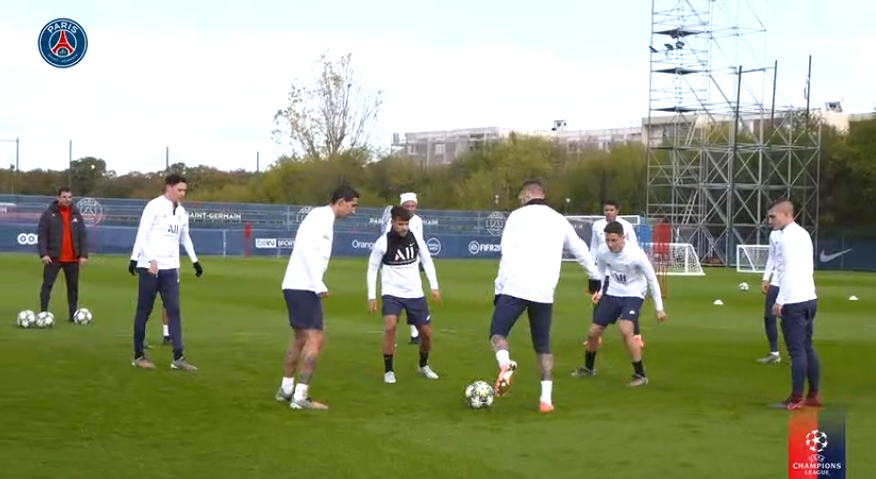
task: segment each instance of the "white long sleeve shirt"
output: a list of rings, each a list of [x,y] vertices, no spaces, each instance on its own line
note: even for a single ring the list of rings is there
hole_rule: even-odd
[[[566,218],[548,206],[541,204],[531,204],[513,211],[507,218],[501,239],[501,259],[497,277],[495,281],[495,294],[501,294],[540,303],[553,303],[555,290],[559,280],[564,247],[586,269],[591,279],[599,279],[595,263],[585,242],[577,234]]]
[[[782,229],[777,247],[777,273],[779,280],[779,293],[776,303],[782,305],[800,303],[817,299],[814,281],[814,250],[810,233],[795,222]]]
[[[416,260],[409,264],[399,265],[393,265],[383,264],[383,258],[387,251],[388,243],[387,234],[383,234],[375,243],[370,256],[367,274],[367,282],[368,300],[374,300],[377,296],[376,284],[379,269],[381,280],[381,294],[393,296],[400,298],[420,298],[425,296],[419,269],[419,264]],[[414,235],[418,249],[418,256],[423,265],[431,290],[439,289],[436,271],[427,246],[421,236]]]
[[[598,251],[599,247],[605,244],[605,236],[604,229],[608,223],[607,219],[603,218],[593,222],[590,246],[591,253]],[[615,221],[619,222],[624,227],[624,237],[627,244],[631,244],[638,247],[638,241],[636,235],[634,226],[623,218],[617,217]]]
[[[768,257],[762,281],[769,281],[771,286],[779,287],[779,278],[776,269],[778,257],[779,242],[781,238],[781,231],[777,230],[771,230],[769,237]]]
[[[317,294],[329,291],[323,280],[324,274],[328,267],[333,245],[333,230],[335,219],[335,214],[329,205],[312,209],[300,224],[295,237],[295,241],[282,284],[282,289],[311,291]]]
[[[189,233],[189,217],[183,205],[177,205],[175,209],[173,203],[163,195],[148,202],[142,214],[138,230],[132,257],[140,268],[148,268],[152,261],[157,261],[159,270],[176,269],[180,267],[179,246],[182,242],[193,263],[198,262]]]
[[[189,227],[189,219],[187,213],[180,234],[180,244],[182,244],[188,256],[193,264],[198,262],[193,243],[190,236]],[[135,243],[132,253],[131,261],[137,261],[139,266],[141,252],[139,243]],[[176,214],[180,214],[179,206]]]
[[[600,277],[609,276],[608,285],[604,294],[617,297],[636,297],[644,299],[646,289],[650,287],[652,297],[657,311],[663,311],[662,292],[654,269],[646,253],[635,244],[627,243],[619,253],[612,253],[605,243],[597,249],[596,256]]]

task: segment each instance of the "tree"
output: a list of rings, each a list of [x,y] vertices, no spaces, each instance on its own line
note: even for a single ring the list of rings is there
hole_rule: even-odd
[[[383,91],[367,91],[352,66],[352,55],[348,53],[335,60],[330,59],[324,53],[312,64],[314,77],[308,81],[297,79],[293,81],[287,105],[275,114],[274,121],[276,128],[273,133],[274,139],[278,144],[287,143],[299,159],[316,160],[325,160],[351,150],[371,150],[374,130],[383,102]]]

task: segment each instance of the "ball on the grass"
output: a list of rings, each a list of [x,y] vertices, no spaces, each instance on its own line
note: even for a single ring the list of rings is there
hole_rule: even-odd
[[[92,321],[92,313],[88,309],[84,308],[80,308],[75,312],[73,317],[74,323],[83,325],[88,324]]]
[[[492,404],[494,399],[494,388],[485,381],[480,380],[474,382],[466,387],[465,394],[466,403],[470,408],[477,409],[489,408]]]
[[[35,326],[39,328],[43,328],[50,327],[54,324],[54,317],[52,313],[48,312],[40,312],[36,317],[35,322]]]
[[[740,283],[738,287],[740,291],[744,292],[749,290],[749,286],[748,283],[743,282],[741,283]]]
[[[16,322],[17,326],[23,328],[29,328],[35,325],[36,321],[36,314],[31,310],[23,310],[17,315]]]

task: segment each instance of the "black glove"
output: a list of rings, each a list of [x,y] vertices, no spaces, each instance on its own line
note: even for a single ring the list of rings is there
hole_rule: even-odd
[[[201,277],[203,273],[203,269],[199,263],[200,262],[196,262],[192,264],[194,269],[195,269],[195,273],[196,277]]]
[[[498,301],[499,297],[499,295],[494,295],[494,298],[493,303],[494,307],[497,306]]]
[[[136,260],[130,260],[128,268],[129,273],[133,276],[136,276],[137,262]]]
[[[588,282],[588,291],[592,294],[594,294],[601,291],[602,283],[602,281],[598,280],[589,279]]]

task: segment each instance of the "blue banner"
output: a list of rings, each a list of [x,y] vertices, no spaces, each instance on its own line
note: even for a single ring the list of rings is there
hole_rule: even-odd
[[[243,256],[248,252],[254,256],[289,256],[294,245],[295,231],[259,229],[253,230],[251,237],[247,240],[243,230],[194,229],[190,233],[198,255]],[[468,259],[475,258],[496,259],[500,258],[500,238],[493,235],[479,235],[449,234],[431,235],[427,234],[425,240],[431,254],[437,258]],[[131,255],[137,229],[132,227],[89,228],[90,249],[93,254],[110,254]],[[368,257],[380,233],[375,231],[358,233],[335,232],[332,255],[350,257]],[[0,251],[37,254],[37,227],[0,225]],[[181,248],[181,254],[186,254]]]

